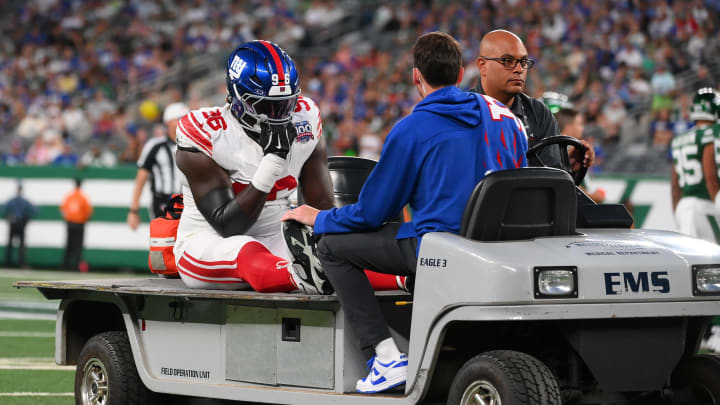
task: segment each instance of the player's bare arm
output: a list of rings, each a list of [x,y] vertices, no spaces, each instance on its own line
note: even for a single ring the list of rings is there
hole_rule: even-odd
[[[714,200],[720,186],[719,186],[717,174],[717,168],[715,158],[714,143],[709,143],[704,146],[702,156],[702,164],[704,177],[706,180],[706,185],[709,196],[711,200]]]
[[[324,141],[320,140],[315,147],[314,150],[304,165],[300,175],[300,182],[304,199],[309,206],[324,210],[334,207],[334,199],[333,186],[328,169],[328,164],[327,149]]]
[[[250,185],[235,195],[232,188],[232,184],[227,173],[211,159],[202,153],[185,150],[178,150],[176,156],[178,167],[185,175],[199,210],[208,222],[218,233],[224,237],[243,234],[254,224],[261,212],[267,197],[267,194]]]
[[[674,212],[682,196],[682,192],[679,185],[679,181],[677,173],[674,164],[671,174],[671,194],[673,210]]]
[[[303,195],[307,203],[299,207],[285,213],[282,218],[283,221],[292,219],[307,225],[313,226],[319,210],[331,209],[334,205],[334,198],[332,181],[329,175],[327,163],[327,152],[324,142],[318,142],[313,152],[308,160],[303,167],[300,180],[302,185]]]

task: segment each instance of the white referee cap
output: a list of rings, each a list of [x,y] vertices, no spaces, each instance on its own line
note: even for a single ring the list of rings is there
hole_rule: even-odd
[[[163,122],[165,123],[171,120],[178,119],[182,117],[187,114],[191,110],[189,110],[188,106],[181,102],[177,102],[171,104],[166,107],[163,113]]]

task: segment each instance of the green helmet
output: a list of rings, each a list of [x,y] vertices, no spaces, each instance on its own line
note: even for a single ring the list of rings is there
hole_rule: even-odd
[[[720,94],[714,89],[710,87],[705,87],[698,90],[694,98],[690,111],[690,119],[694,121],[717,121],[720,117]]]
[[[569,100],[567,96],[561,93],[551,91],[547,91],[543,93],[542,100],[548,107],[553,114],[555,114],[562,109],[568,109],[573,108],[573,104]]]

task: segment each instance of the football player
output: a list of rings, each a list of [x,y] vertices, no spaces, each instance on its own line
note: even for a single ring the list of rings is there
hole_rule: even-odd
[[[715,171],[711,166],[710,171],[714,173],[716,184],[720,182],[720,155],[720,94],[715,89],[708,87],[699,90],[703,92],[702,96],[705,100],[704,108],[709,109],[710,115],[707,117],[714,116],[716,121],[712,124],[712,128],[714,139],[714,155]],[[713,198],[714,200],[715,212],[716,216],[720,217],[720,186],[718,186],[718,191]]]
[[[689,131],[674,137],[671,144],[673,163],[673,169],[671,177],[672,199],[676,222],[680,232],[716,243],[720,235],[716,213],[713,201],[718,199],[718,173],[716,161],[715,145],[720,134],[720,126],[716,123],[720,115],[720,96],[713,88],[700,88],[693,99],[689,118],[694,121],[696,126]]]
[[[173,251],[180,276],[186,285],[191,288],[234,289],[243,287],[247,281],[254,290],[262,292],[280,292],[298,289],[308,294],[330,294],[332,290],[314,253],[314,243],[302,229],[292,228],[305,243],[291,242],[289,235],[283,236],[280,218],[290,205],[288,198],[301,182],[304,200],[310,205],[322,209],[332,208],[334,200],[331,180],[328,173],[326,147],[322,140],[322,122],[319,109],[311,99],[300,95],[299,76],[292,59],[277,45],[266,41],[252,41],[242,45],[229,56],[226,69],[227,105],[193,110],[179,120],[177,131],[177,164],[184,175],[183,184],[184,206]],[[368,275],[375,290],[407,288],[405,277],[377,273]]]
[[[258,292],[280,292],[298,289],[308,293],[325,293],[330,288],[318,267],[295,265],[281,233],[280,217],[290,207],[288,198],[301,181],[303,197],[308,204],[320,208],[332,208],[334,199],[328,169],[325,143],[321,141],[322,123],[319,109],[312,99],[300,95],[299,77],[294,62],[278,45],[259,40],[243,44],[230,54],[226,67],[227,103],[223,106],[197,109],[182,117],[177,128],[177,164],[185,177],[183,184],[184,208],[179,225],[174,253],[179,273],[185,284],[190,288],[235,289],[247,282]]]

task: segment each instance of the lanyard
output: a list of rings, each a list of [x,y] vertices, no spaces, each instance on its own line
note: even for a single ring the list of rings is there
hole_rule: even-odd
[[[520,113],[518,115],[516,112],[511,110],[514,113],[520,118],[524,125],[527,132],[528,139],[528,143],[536,141],[535,140],[533,129],[529,126],[525,109],[521,99],[519,95],[515,95],[515,100],[513,106],[514,106],[516,102],[519,106]]]

